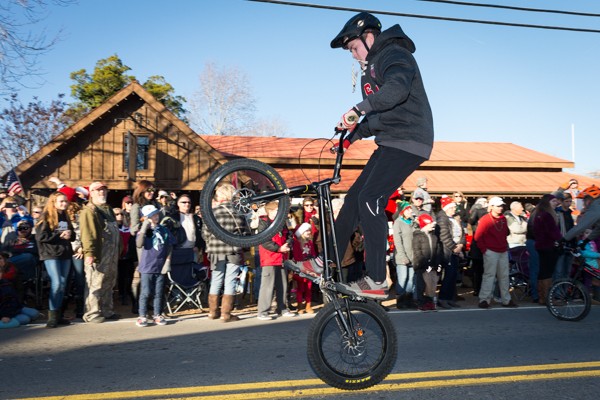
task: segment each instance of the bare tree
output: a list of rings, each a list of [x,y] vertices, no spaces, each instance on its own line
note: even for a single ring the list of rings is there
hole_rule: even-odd
[[[257,136],[268,136],[283,137],[287,137],[289,129],[287,123],[279,118],[274,117],[270,119],[261,119],[257,121],[247,133],[248,135]]]
[[[59,38],[59,31],[51,37],[47,37],[47,32],[43,28],[38,34],[31,31],[47,16],[46,12],[49,2],[59,5],[73,4],[76,0],[1,0],[0,5],[0,94],[4,95],[15,90],[20,87],[34,82],[36,78],[41,79],[42,72],[38,65],[38,57],[51,49]],[[38,80],[37,84],[42,83]]]
[[[0,111],[0,174],[15,166],[29,157],[67,127],[73,121],[64,114],[68,106],[64,101],[64,94],[59,94],[57,99],[45,104],[35,97],[30,103],[24,105],[19,99],[17,94],[13,93],[6,100],[10,105]]]
[[[213,63],[206,63],[199,77],[200,85],[199,91],[193,94],[190,102],[191,108],[189,120],[192,127],[196,132],[203,134],[226,135],[242,135],[251,130],[254,121],[255,105],[255,100],[246,75],[235,67],[222,68]]]

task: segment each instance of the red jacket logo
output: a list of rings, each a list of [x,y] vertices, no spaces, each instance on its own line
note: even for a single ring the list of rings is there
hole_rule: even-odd
[[[370,83],[366,83],[363,87],[364,91],[367,96],[373,94],[374,92]],[[375,88],[375,92],[379,90],[379,88],[376,84]]]

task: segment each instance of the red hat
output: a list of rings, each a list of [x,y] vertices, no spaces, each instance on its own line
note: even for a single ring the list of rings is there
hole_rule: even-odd
[[[443,195],[441,198],[441,205],[442,209],[446,209],[446,207],[454,204],[453,200],[448,196],[447,195]]]
[[[77,200],[78,196],[76,190],[72,188],[67,186],[64,186],[57,190],[66,196],[69,202],[73,202]]]
[[[425,214],[421,214],[418,218],[419,227],[422,228],[423,228],[435,221],[433,219],[429,214],[423,213]]]

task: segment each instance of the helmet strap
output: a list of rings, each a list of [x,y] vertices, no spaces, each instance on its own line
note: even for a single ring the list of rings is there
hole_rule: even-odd
[[[370,50],[370,47],[368,46],[364,37],[364,35],[362,35],[361,34],[360,39],[362,42],[364,46],[367,51],[367,54]]]

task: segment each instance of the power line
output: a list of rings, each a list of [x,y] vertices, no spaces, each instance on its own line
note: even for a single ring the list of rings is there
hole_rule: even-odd
[[[448,0],[416,0],[418,1],[427,2],[442,3],[454,5],[472,6],[477,7],[482,7],[504,9],[530,12],[549,13],[569,15],[591,17],[600,17],[600,14],[571,11],[558,10],[544,9],[528,8],[522,7],[510,6],[491,4],[486,4],[465,2]]]
[[[311,4],[276,0],[246,0],[253,2],[269,3],[273,4],[322,9],[342,11],[367,12],[374,14],[397,16],[412,18],[416,18],[456,22],[472,23],[492,25],[506,26],[526,28],[554,30],[579,32],[588,33],[600,33],[600,30],[593,29],[568,27],[525,24],[505,22],[467,19],[460,18],[442,17],[426,15],[412,14],[384,11],[370,10],[354,8]]]

